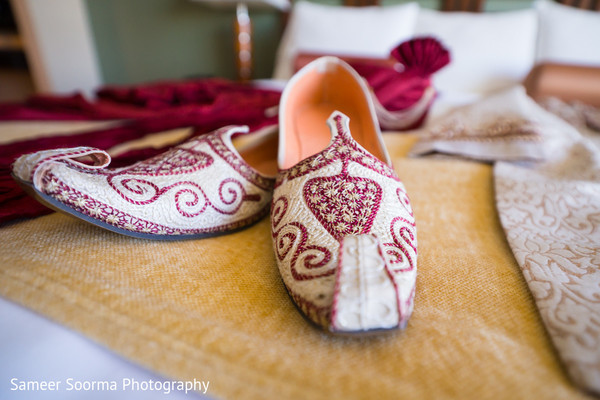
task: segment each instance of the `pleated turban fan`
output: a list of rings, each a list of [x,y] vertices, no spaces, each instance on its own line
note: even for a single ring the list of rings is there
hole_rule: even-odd
[[[369,83],[382,106],[400,121],[390,121],[390,126],[386,126],[386,119],[379,115],[381,124],[383,128],[402,130],[415,128],[420,125],[425,117],[434,98],[435,91],[432,85],[432,76],[442,68],[450,63],[450,53],[437,39],[430,37],[412,38],[400,44],[391,51],[389,61],[385,63],[371,63],[367,61],[349,62]],[[412,114],[401,113],[412,109]],[[406,120],[402,121],[403,116]]]

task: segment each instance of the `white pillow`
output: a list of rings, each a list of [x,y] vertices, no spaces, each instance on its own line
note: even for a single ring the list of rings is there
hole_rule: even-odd
[[[303,1],[299,1],[294,6],[287,26],[278,49],[274,74],[274,79],[289,79],[293,74],[293,65],[296,55],[301,52],[381,58],[387,57],[392,49],[401,42],[412,37],[419,9],[418,3],[410,3],[399,5],[380,7],[348,7],[325,5]]]
[[[531,9],[517,11],[484,13],[444,12],[421,9],[415,29],[415,36],[430,35],[436,37],[450,50],[451,63],[435,74],[433,80],[435,88],[441,92],[456,92],[486,94],[510,87],[521,82],[527,75],[534,63],[537,27],[536,11]]]
[[[537,61],[542,62],[547,61],[570,64],[591,65],[600,66],[600,12],[583,10],[549,1],[537,1],[535,6],[539,14],[539,30],[537,54]]]

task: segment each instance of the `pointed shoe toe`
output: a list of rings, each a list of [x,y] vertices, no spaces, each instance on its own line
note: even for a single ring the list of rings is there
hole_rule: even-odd
[[[404,328],[412,312],[415,292],[417,251],[416,225],[406,190],[393,169],[376,123],[368,91],[356,73],[346,64],[336,58],[326,57],[315,61],[298,72],[285,89],[280,108],[280,125],[279,172],[275,186],[271,210],[273,245],[280,273],[290,296],[307,318],[327,331],[338,334],[361,334]],[[339,109],[349,112],[349,118]]]
[[[238,150],[231,139],[236,136],[251,136],[245,127],[225,127],[206,135],[194,138],[159,155],[124,168],[109,168],[110,156],[105,151],[86,147],[42,151],[22,156],[15,161],[12,168],[13,177],[31,194],[47,206],[111,231],[130,236],[149,239],[172,240],[208,237],[223,234],[243,228],[257,221],[267,214],[271,200],[275,172],[276,134],[275,129],[261,136],[262,146],[249,145],[247,150]],[[268,147],[272,148],[272,171],[260,172],[246,160],[258,160],[265,164]]]

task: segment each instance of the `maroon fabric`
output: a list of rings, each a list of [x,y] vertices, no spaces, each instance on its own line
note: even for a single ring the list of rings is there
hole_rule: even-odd
[[[389,58],[369,58],[336,54],[337,56],[347,62],[362,76],[367,80],[381,104],[389,111],[400,111],[408,109],[421,99],[426,89],[431,86],[431,76],[450,62],[450,53],[437,39],[430,37],[418,37],[403,42],[391,51]],[[319,57],[326,55],[326,53],[301,52],[296,57],[294,67],[296,71]]]
[[[373,63],[356,62],[351,64],[357,71],[362,76],[368,81],[379,101],[388,111],[398,111],[407,109],[419,101],[427,88],[431,86],[431,76],[450,62],[450,53],[436,39],[429,37],[422,37],[405,41],[391,51],[391,55],[401,65],[391,66]]]
[[[431,84],[429,77],[422,77],[409,72],[400,72],[391,67],[374,65],[367,63],[353,63],[352,66],[360,75],[366,78],[373,90],[380,103],[388,110],[393,111],[405,110],[413,105],[421,99],[426,88],[428,88]]]
[[[425,78],[428,78],[443,67],[450,63],[450,53],[439,41],[431,37],[420,37],[402,43],[391,51],[391,56],[404,66],[406,71]]]
[[[0,103],[0,120],[97,120],[120,119],[137,119],[151,117],[175,117],[192,114],[215,114],[227,109],[225,118],[237,112],[228,108],[250,107],[256,109],[264,106],[265,102],[272,105],[277,104],[280,93],[276,91],[259,89],[251,85],[236,83],[221,79],[204,79],[192,81],[163,82],[137,86],[106,86],[97,91],[97,99],[93,102],[88,100],[79,93],[68,96],[44,95],[33,96],[24,103]]]

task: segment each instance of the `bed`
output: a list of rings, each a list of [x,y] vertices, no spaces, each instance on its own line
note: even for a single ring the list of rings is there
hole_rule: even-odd
[[[395,42],[416,35],[435,35],[448,45],[453,63],[433,75],[432,84],[438,94],[423,125],[416,129],[384,132],[384,141],[409,195],[417,221],[419,254],[415,311],[405,331],[364,338],[331,337],[303,320],[286,293],[275,264],[268,217],[240,232],[215,238],[174,242],[159,242],[120,236],[58,213],[10,221],[0,226],[0,305],[3,364],[0,368],[0,397],[15,399],[115,398],[132,399],[224,398],[231,399],[398,399],[596,398],[600,393],[600,155],[596,95],[587,104],[543,99],[556,92],[545,80],[556,72],[550,67],[534,70],[534,65],[566,63],[600,67],[599,14],[541,1],[534,8],[500,13],[447,13],[422,9],[411,3],[392,7],[394,26],[382,26],[377,10],[360,25],[379,24]],[[302,15],[314,24],[314,13],[327,21],[335,12],[338,32],[344,29],[343,18],[357,18],[356,12],[340,17],[336,8],[305,4],[291,19],[281,43],[273,88],[292,73],[297,54],[326,52],[324,40],[310,44]],[[114,129],[115,121],[62,121],[0,121],[0,136],[4,145],[20,139]],[[130,150],[169,146],[190,135],[190,129],[177,127],[111,146],[112,155],[125,154]],[[382,57],[369,40],[346,47],[333,39],[338,54],[373,58]],[[590,41],[566,52],[562,40],[584,23]],[[544,25],[555,18],[565,23],[558,29]],[[21,390],[25,382],[37,382],[37,390]],[[593,72],[583,89],[599,82]],[[321,39],[329,33],[312,33]],[[190,392],[184,385],[197,384]]]

